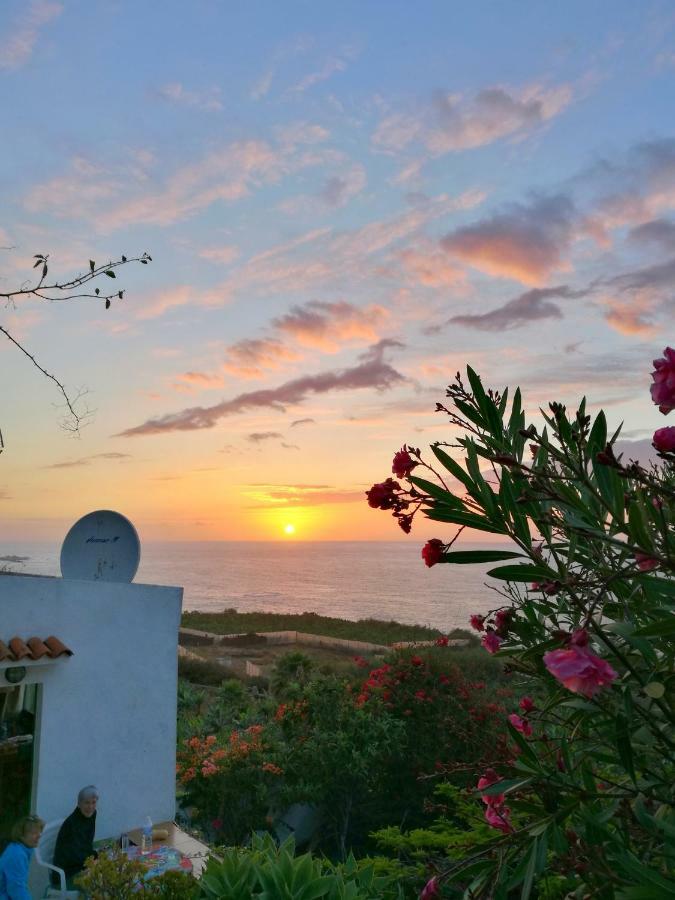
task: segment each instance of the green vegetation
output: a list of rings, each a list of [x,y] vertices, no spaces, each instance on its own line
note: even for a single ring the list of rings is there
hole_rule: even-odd
[[[184,627],[220,634],[239,634],[251,632],[297,631],[351,640],[358,640],[387,645],[400,641],[424,641],[433,640],[443,634],[438,629],[419,625],[408,625],[393,621],[384,621],[373,619],[363,619],[356,621],[321,616],[315,613],[287,614],[260,612],[240,613],[231,608],[219,613],[211,613],[196,611],[183,613],[182,623]],[[472,638],[469,633],[456,628],[448,637]]]

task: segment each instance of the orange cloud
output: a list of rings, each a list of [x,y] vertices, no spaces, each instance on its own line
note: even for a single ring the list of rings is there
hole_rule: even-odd
[[[389,312],[381,306],[373,305],[362,309],[344,301],[329,303],[318,301],[313,301],[301,306],[294,306],[289,313],[274,320],[273,325],[281,331],[291,335],[303,345],[320,349],[329,353],[338,352],[344,342],[360,342],[373,343],[379,339],[379,329],[387,320]]]
[[[277,370],[287,363],[295,362],[301,358],[299,354],[293,351],[280,341],[271,338],[246,339],[232,345],[227,350],[226,359],[222,367],[224,371],[237,377],[251,379],[261,378],[270,370]]]
[[[501,213],[496,214],[473,225],[457,229],[442,239],[441,246],[451,255],[488,274],[515,279],[529,285],[536,285],[546,280],[552,272],[569,269],[569,264],[564,257],[571,243],[574,220],[574,208],[568,197],[560,196],[536,199],[527,204],[514,204]]]

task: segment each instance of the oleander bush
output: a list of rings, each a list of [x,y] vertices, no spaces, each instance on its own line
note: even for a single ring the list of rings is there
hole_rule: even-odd
[[[485,390],[477,373],[467,367],[467,387],[459,375],[447,391],[448,404],[436,404],[458,434],[454,443],[434,443],[429,460],[417,449],[405,446],[394,457],[391,477],[367,491],[369,506],[389,511],[407,534],[420,514],[451,535],[429,539],[420,553],[427,566],[495,562],[489,574],[498,590],[498,602],[490,614],[470,617],[485,650],[506,663],[519,696],[504,720],[510,750],[501,763],[486,767],[477,759],[473,769],[473,801],[493,834],[486,842],[484,828],[472,847],[446,848],[430,848],[430,864],[438,870],[422,892],[423,899],[460,894],[467,898],[558,897],[645,900],[675,896],[675,579],[675,427],[658,428],[652,440],[659,462],[648,467],[625,459],[616,450],[620,429],[609,431],[604,412],[588,415],[585,399],[572,414],[560,403],[551,403],[536,425],[526,422],[520,392]],[[675,410],[675,351],[669,348],[654,365],[652,395],[662,414]],[[466,527],[510,542],[497,549],[465,551],[455,542]],[[391,845],[406,838],[403,830],[379,834]]]

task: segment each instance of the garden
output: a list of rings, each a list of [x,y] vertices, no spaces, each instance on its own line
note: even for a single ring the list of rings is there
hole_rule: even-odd
[[[420,566],[490,564],[496,602],[491,614],[471,616],[472,646],[459,650],[439,634],[433,647],[400,651],[375,664],[355,658],[352,670],[330,671],[297,650],[280,659],[267,687],[230,680],[203,686],[182,679],[179,692],[178,782],[180,803],[216,854],[199,883],[155,886],[170,896],[282,900],[398,898],[586,898],[646,900],[675,896],[675,734],[674,607],[675,425],[658,429],[652,438],[657,462],[646,467],[618,453],[619,428],[610,430],[604,413],[589,414],[585,400],[573,411],[552,402],[536,425],[527,422],[520,392],[486,390],[476,372],[467,367],[466,384],[459,374],[437,409],[457,435],[454,442],[433,444],[429,456],[407,445],[394,455],[392,475],[366,492],[369,506],[386,512],[408,534],[422,515],[440,531],[421,548]],[[675,351],[669,348],[654,364],[652,398],[664,415],[675,409]],[[502,549],[461,550],[461,535],[468,528],[502,541]],[[290,811],[305,813],[305,828],[287,828]]]

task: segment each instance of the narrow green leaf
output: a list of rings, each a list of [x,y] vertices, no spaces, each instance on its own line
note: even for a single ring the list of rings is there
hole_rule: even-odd
[[[639,636],[650,637],[669,637],[675,634],[675,615],[668,616],[641,628],[636,630],[635,634]]]
[[[444,488],[430,481],[411,475],[408,480],[422,491],[452,507],[462,509],[464,508],[462,501]]]
[[[479,531],[503,535],[505,534],[505,529],[492,523],[484,517],[476,514],[451,509],[447,507],[438,505],[428,509],[424,509],[425,516],[431,520],[445,522],[453,524],[462,525]]]
[[[457,564],[468,564],[485,563],[516,558],[523,558],[523,554],[515,552],[505,551],[482,550],[480,551],[458,551],[445,554],[445,561]]]
[[[628,718],[622,714],[617,714],[615,721],[615,739],[619,757],[626,770],[634,783],[636,781],[631,740]]]
[[[502,580],[519,582],[540,581],[553,580],[556,576],[552,571],[544,567],[532,565],[511,565],[489,570],[487,574],[492,577]]]

